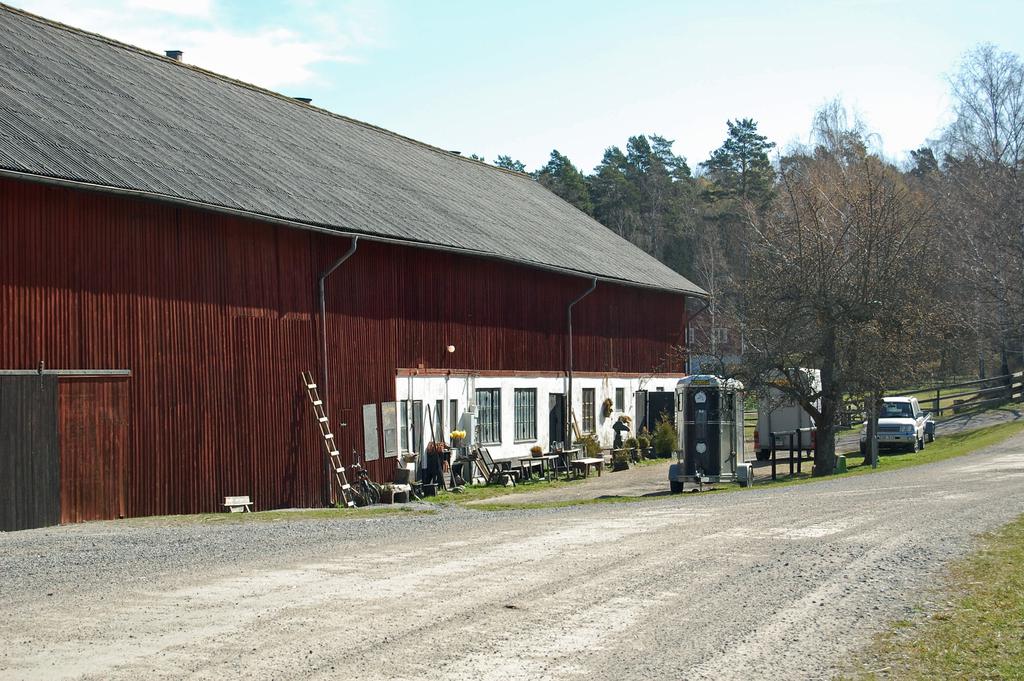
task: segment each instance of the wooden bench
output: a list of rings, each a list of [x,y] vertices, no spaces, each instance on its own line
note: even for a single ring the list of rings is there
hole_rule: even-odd
[[[249,496],[225,496],[223,505],[233,513],[240,512],[252,512],[252,503]]]
[[[604,458],[580,458],[569,462],[578,477],[582,471],[583,477],[588,477],[591,468],[596,469],[599,478],[603,470]]]

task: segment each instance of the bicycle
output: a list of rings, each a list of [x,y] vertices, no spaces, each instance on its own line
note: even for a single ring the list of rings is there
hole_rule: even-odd
[[[349,492],[355,505],[360,507],[365,506],[379,504],[381,497],[381,487],[370,479],[368,470],[359,462],[358,453],[353,449],[353,463],[350,467],[351,475]]]

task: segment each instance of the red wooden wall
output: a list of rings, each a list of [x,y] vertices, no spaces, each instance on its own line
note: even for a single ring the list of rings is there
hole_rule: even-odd
[[[129,516],[218,510],[224,495],[250,494],[259,508],[322,505],[325,489],[321,453],[299,378],[300,370],[318,371],[316,276],[350,247],[347,239],[155,202],[0,178],[0,368],[35,368],[42,359],[50,369],[131,369],[126,398],[125,511]],[[395,369],[416,366],[484,370],[563,370],[566,305],[588,287],[589,281],[506,263],[362,241],[356,254],[328,279],[331,421],[345,417],[350,426],[342,431],[342,452],[362,444],[361,405],[394,399]],[[662,365],[670,346],[683,342],[684,296],[601,283],[574,311],[574,367],[579,371],[681,370],[680,363]],[[373,464],[380,478],[384,461]]]

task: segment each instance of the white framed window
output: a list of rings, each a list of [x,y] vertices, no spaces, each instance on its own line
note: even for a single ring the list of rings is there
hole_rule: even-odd
[[[501,392],[499,388],[482,388],[475,391],[477,410],[477,440],[482,444],[501,444]]]
[[[536,389],[531,388],[527,389],[514,389],[515,429],[514,438],[516,442],[535,441],[537,437],[537,424]]]
[[[591,433],[595,432],[596,415],[595,412],[595,388],[584,388],[582,391],[582,430],[586,433]]]

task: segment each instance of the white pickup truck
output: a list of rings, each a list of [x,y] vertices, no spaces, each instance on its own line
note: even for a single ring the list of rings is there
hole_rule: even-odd
[[[879,412],[877,437],[879,448],[901,448],[913,452],[923,449],[926,442],[934,441],[934,424],[929,413],[923,412],[916,398],[910,397],[885,397]],[[860,436],[860,452],[864,456],[867,446],[867,426],[866,422]]]

